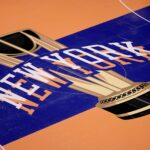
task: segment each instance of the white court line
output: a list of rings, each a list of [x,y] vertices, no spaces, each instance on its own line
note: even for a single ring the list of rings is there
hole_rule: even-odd
[[[147,19],[137,13],[126,5],[123,1],[124,0],[119,0],[120,3],[126,8],[137,16],[149,23],[150,23],[150,20]]]
[[[1,144],[0,146],[0,150],[5,150],[5,149]]]

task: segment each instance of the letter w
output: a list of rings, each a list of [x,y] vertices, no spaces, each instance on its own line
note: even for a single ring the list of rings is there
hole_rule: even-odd
[[[19,73],[25,75],[25,76],[36,80],[47,84],[53,86],[57,88],[60,88],[61,86],[55,82],[57,82],[62,84],[66,84],[66,81],[62,80],[63,79],[58,78],[55,76],[45,71],[41,68],[38,68],[31,64],[32,63],[28,63],[23,66],[25,67],[15,69],[14,71],[15,73]]]

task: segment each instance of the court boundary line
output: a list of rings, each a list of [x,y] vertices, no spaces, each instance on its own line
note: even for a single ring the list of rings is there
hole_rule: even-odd
[[[142,16],[137,13],[129,7],[128,6],[125,2],[122,1],[124,0],[118,0],[122,5],[134,14],[140,18],[144,20],[149,23],[150,23],[150,20],[149,20]]]

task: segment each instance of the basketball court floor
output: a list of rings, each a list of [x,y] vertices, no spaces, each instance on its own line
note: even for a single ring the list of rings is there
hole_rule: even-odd
[[[16,1],[18,0],[9,1],[11,0],[6,0],[1,2],[0,9],[1,26],[0,31],[1,35],[28,28],[39,32],[46,36],[57,40],[58,39],[85,29],[111,20],[127,14],[131,13],[133,18],[137,17],[143,21],[143,23],[150,24],[150,18],[143,16],[142,13],[137,13],[138,10],[147,8],[150,4],[150,0],[81,0],[77,1],[73,0],[42,0],[44,1],[36,0],[29,1],[25,0]],[[0,147],[3,150],[36,150],[142,150],[150,150],[149,137],[150,131],[149,126],[150,122],[149,115],[133,120],[125,121],[118,118],[112,114],[98,108],[93,108],[63,121],[43,129],[17,140]],[[136,24],[127,24],[123,19],[118,23],[124,26],[124,28],[131,26],[141,26]],[[116,32],[124,29],[116,29],[115,27]]]

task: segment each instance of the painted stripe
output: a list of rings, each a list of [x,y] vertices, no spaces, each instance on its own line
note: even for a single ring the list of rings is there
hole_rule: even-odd
[[[123,98],[119,100],[104,104],[100,104],[101,109],[102,108],[106,108],[121,104],[126,102],[130,101],[130,100],[140,96],[150,91],[148,90],[150,89],[143,89],[142,91],[131,95],[129,97]]]
[[[150,109],[150,105],[148,106],[147,106],[137,110],[126,113],[117,115],[119,117],[123,117],[130,116],[135,114],[140,113],[142,112]]]

